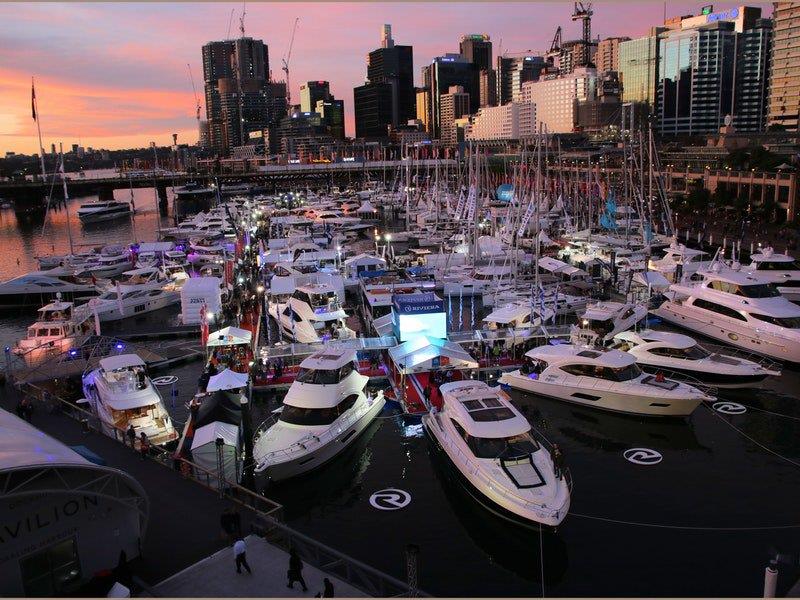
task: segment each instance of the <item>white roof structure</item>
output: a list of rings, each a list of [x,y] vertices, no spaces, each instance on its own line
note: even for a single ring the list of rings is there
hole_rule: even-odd
[[[99,361],[100,367],[105,371],[110,371],[139,366],[145,366],[145,362],[136,354],[123,354],[104,358]]]
[[[222,279],[217,277],[192,277],[185,282],[181,289],[183,294],[195,293],[214,292],[218,292],[221,284],[222,284]]]
[[[441,366],[462,369],[478,368],[478,362],[458,344],[437,338],[432,338],[425,336],[419,336],[388,350],[389,355],[400,372],[406,374],[432,370],[434,360],[438,358]]]
[[[4,410],[0,409],[0,460],[0,472],[11,469],[46,465],[50,466],[61,465],[88,465],[92,464],[82,456],[59,441],[47,435],[34,427],[27,422]]]
[[[552,273],[560,272],[571,266],[567,263],[556,259],[551,257],[543,256],[538,259],[537,266],[548,271]]]
[[[226,368],[225,370],[220,373],[211,377],[208,383],[206,390],[208,392],[228,390],[242,388],[248,386],[249,375],[245,373],[238,373]]]
[[[585,311],[581,316],[582,318],[587,319],[601,321],[612,319],[626,308],[626,304],[618,302],[609,301],[607,302],[599,302],[587,306]]]
[[[502,325],[508,324],[523,318],[532,313],[530,303],[520,302],[509,303],[504,306],[493,311],[482,320],[485,322],[496,323]]]
[[[211,333],[207,343],[207,347],[227,346],[236,345],[250,345],[252,338],[252,331],[231,326],[228,326],[216,332]]]
[[[301,362],[300,367],[305,369],[326,370],[337,369],[356,359],[356,350],[349,348],[340,348],[330,347],[319,351],[306,358]]]
[[[649,329],[638,332],[628,331],[622,332],[614,336],[614,340],[621,340],[628,341],[634,344],[639,345],[659,342],[673,348],[684,349],[690,348],[696,345],[696,341],[692,337],[681,334],[669,332],[650,330]]]
[[[638,284],[645,286],[649,286],[655,290],[660,291],[668,289],[671,283],[660,273],[656,271],[652,271],[640,272],[642,271],[634,273],[633,277],[633,281]]]
[[[366,253],[362,253],[355,256],[345,259],[344,264],[347,266],[354,265],[385,265],[387,264],[386,260]]]
[[[531,430],[530,423],[495,389],[482,382],[470,380],[465,380],[445,384],[440,387],[444,400],[446,410],[466,431],[470,435],[482,438],[504,438],[523,434]]]
[[[143,242],[139,244],[139,253],[146,252],[166,252],[174,249],[175,245],[173,242]]]
[[[361,214],[372,214],[376,212],[375,207],[368,201],[370,200],[365,200],[361,205],[356,211],[356,213]]]
[[[214,421],[195,430],[191,446],[191,450],[195,450],[200,447],[209,444],[216,445],[216,438],[222,438],[226,445],[238,447],[239,431],[238,426],[220,421]]]

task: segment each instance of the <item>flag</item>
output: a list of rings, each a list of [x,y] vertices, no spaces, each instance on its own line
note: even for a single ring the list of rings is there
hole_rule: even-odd
[[[207,316],[207,305],[205,302],[201,305],[200,312],[201,336],[201,344],[205,347],[208,341],[209,333],[208,321]]]
[[[35,122],[37,118],[36,112],[35,93],[35,89],[33,79],[32,80],[32,90],[31,103],[32,117]]]

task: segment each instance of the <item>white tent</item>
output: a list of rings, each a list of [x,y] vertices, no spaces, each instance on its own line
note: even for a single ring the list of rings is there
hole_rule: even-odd
[[[368,201],[370,200],[365,200],[361,205],[356,211],[356,213],[361,214],[374,214],[378,212],[373,205]]]
[[[653,290],[661,292],[669,288],[670,283],[660,272],[654,271],[648,271],[644,272],[636,272],[633,276],[633,282],[646,287],[649,285]]]
[[[229,390],[242,388],[247,386],[249,378],[248,374],[235,372],[229,369],[226,369],[220,373],[211,377],[205,391],[210,392],[222,390]]]
[[[193,277],[186,280],[181,289],[182,323],[187,326],[201,323],[201,308],[204,303],[208,312],[216,315],[221,309],[221,289],[222,279],[214,277]]]
[[[218,473],[218,457],[216,443],[217,438],[223,439],[222,450],[222,469],[226,482],[237,483],[239,474],[238,461],[240,446],[239,430],[238,426],[220,421],[215,421],[195,430],[191,450],[193,461],[199,466],[214,473]]]
[[[430,338],[426,336],[418,336],[390,349],[389,354],[398,371],[405,374],[428,371],[441,367],[448,367],[458,369],[469,369],[478,367],[477,361],[457,343],[435,338]]]
[[[252,338],[252,331],[231,326],[229,326],[210,334],[207,344],[208,347],[239,345],[250,345]]]

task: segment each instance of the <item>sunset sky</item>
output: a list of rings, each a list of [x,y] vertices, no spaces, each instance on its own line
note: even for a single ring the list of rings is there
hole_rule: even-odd
[[[242,3],[14,3],[0,4],[0,155],[8,151],[31,153],[39,151],[30,110],[30,76],[35,76],[44,146],[48,150],[51,142],[115,149],[147,146],[151,140],[163,146],[171,143],[171,133],[179,133],[178,142],[195,143],[197,135],[193,96],[187,66],[190,62],[199,98],[203,103],[201,46],[208,41],[225,39],[232,9],[235,13],[230,35],[238,35],[238,18]],[[279,63],[287,48],[294,18],[300,16],[290,68],[293,103],[299,101],[299,83],[309,80],[329,79],[333,95],[345,101],[347,135],[353,135],[353,87],[363,83],[367,53],[379,45],[381,24],[391,23],[396,43],[413,45],[415,76],[419,85],[420,68],[435,56],[458,51],[458,40],[463,33],[489,33],[494,43],[494,53],[547,49],[559,23],[564,29],[564,40],[580,36],[580,24],[571,22],[572,2],[528,3],[247,3],[245,33],[269,44],[270,66],[276,79],[283,79]],[[665,7],[663,2],[594,2],[593,36],[627,35],[635,38],[662,21]],[[666,15],[697,14],[702,2],[667,2]],[[766,17],[771,11],[771,3],[748,3],[762,8]],[[737,4],[718,4],[717,11]]]

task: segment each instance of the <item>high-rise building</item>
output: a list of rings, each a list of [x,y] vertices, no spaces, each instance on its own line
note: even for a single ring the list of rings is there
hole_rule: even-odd
[[[524,82],[537,80],[546,64],[544,58],[540,56],[525,55],[513,57],[500,56],[497,60],[497,71],[496,75],[497,87],[497,103],[502,105],[513,101],[517,102],[521,100],[521,87]]]
[[[597,99],[597,88],[598,80],[596,68],[588,67],[580,67],[565,75],[552,75],[546,76],[537,81],[528,81],[522,85],[522,101],[535,103],[537,130],[540,124],[546,128],[548,133],[569,133],[574,131],[577,125],[577,106],[580,101]]]
[[[536,132],[535,104],[531,103],[512,102],[501,106],[480,108],[478,114],[473,117],[471,125],[467,134],[467,139],[481,141],[510,140],[517,140],[533,136]]]
[[[479,83],[478,87],[479,99],[479,108],[497,106],[497,88],[496,71],[492,68],[481,70],[479,74]]]
[[[772,18],[774,23],[773,32],[773,42],[771,56],[771,79],[769,89],[768,116],[768,127],[797,132],[800,128],[800,58],[800,4],[792,2],[775,2]]]
[[[440,125],[441,131],[440,138],[443,143],[450,144],[454,144],[458,141],[454,121],[470,114],[470,101],[469,94],[462,85],[457,86],[452,86],[448,89],[447,93],[440,96]]]
[[[263,41],[247,37],[237,39],[207,43],[203,48],[203,65],[205,85],[206,115],[209,125],[210,148],[221,154],[227,154],[232,147],[243,145],[252,131],[262,131],[271,121],[269,93],[267,87],[269,80],[268,46]]]
[[[763,127],[763,118],[753,116],[753,110],[763,109],[766,85],[757,81],[767,77],[765,45],[772,33],[764,24],[757,28],[761,8],[741,7],[719,13],[713,13],[682,19],[680,27],[666,31],[659,36],[659,59],[656,115],[660,132],[666,135],[696,135],[717,133],[730,116],[736,124],[735,108],[739,106],[744,111],[738,125],[742,131],[757,131]]]
[[[595,86],[596,96],[592,98],[577,100],[575,121],[576,129],[585,132],[595,132],[614,126],[620,126],[621,92],[618,71],[597,71],[597,81]]]
[[[619,71],[619,51],[620,43],[631,40],[627,37],[611,37],[598,42],[594,59],[594,63],[598,73],[609,71]]]
[[[380,139],[389,137],[389,130],[392,125],[393,101],[393,86],[388,83],[370,83],[354,88],[354,102],[355,134],[357,138],[374,139]]]
[[[331,97],[329,86],[329,82],[325,81],[309,81],[300,85],[300,108],[302,112],[314,112],[318,101],[323,100],[329,100]]]
[[[368,57],[367,72],[367,84],[356,89],[362,90],[358,96],[370,102],[370,106],[377,109],[380,105],[382,119],[379,129],[384,132],[380,137],[388,136],[389,126],[397,126],[415,118],[416,114],[415,102],[416,100],[413,81],[413,51],[412,46],[396,45],[391,36],[391,25],[383,25],[381,31],[381,47],[371,52]],[[359,107],[354,89],[354,104],[355,112],[362,115],[371,123],[376,123],[377,115],[366,115],[367,107]],[[390,112],[386,115],[382,102],[376,102],[377,98],[382,98],[385,93],[382,88],[388,84],[390,91]],[[382,90],[367,91],[360,89],[372,85],[380,86]],[[378,131],[371,124],[367,129]],[[355,134],[360,137],[358,133],[358,119]]]
[[[655,105],[656,97],[656,88],[658,80],[659,50],[658,35],[667,30],[664,28],[652,28],[650,35],[632,40],[622,41],[619,45],[619,63],[618,68],[622,86],[622,102],[641,103],[651,108]]]
[[[319,114],[323,124],[327,127],[330,134],[334,139],[343,140],[345,136],[344,105],[344,100],[337,100],[331,96],[329,100],[318,100],[315,107],[315,112]]]
[[[447,55],[434,58],[430,69],[431,81],[430,85],[431,93],[432,134],[434,138],[442,136],[441,104],[443,95],[448,94],[451,87],[458,86],[462,87],[465,94],[470,95],[465,91],[470,89],[473,83],[473,67],[465,58],[457,54],[445,54]],[[470,110],[468,107],[467,114]]]
[[[414,88],[416,89],[416,118],[422,125],[422,130],[427,133],[430,133],[431,129],[431,102],[430,89],[426,87]]]
[[[462,36],[459,46],[460,55],[476,67],[476,71],[486,70],[492,68],[492,43],[488,34],[470,34]]]
[[[757,132],[766,130],[769,97],[770,51],[773,40],[773,22],[769,19],[759,19],[750,27],[737,35],[735,73],[735,88],[732,124],[736,130],[743,132]]]

